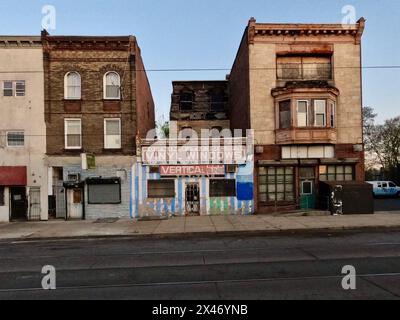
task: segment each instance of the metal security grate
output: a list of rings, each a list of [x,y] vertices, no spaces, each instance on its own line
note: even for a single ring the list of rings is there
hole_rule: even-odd
[[[40,221],[41,217],[40,189],[41,188],[35,187],[31,187],[29,191],[29,198],[30,202],[29,209],[28,220],[33,221]]]

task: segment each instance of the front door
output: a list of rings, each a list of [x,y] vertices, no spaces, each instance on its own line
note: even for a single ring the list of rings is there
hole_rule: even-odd
[[[83,219],[83,190],[80,188],[75,188],[73,189],[67,189],[67,205],[68,219]]]
[[[26,220],[27,218],[27,208],[28,210],[27,202],[26,191],[25,187],[11,187],[10,189],[11,205],[11,220]]]
[[[299,185],[300,193],[300,209],[316,209],[316,201],[315,178],[315,167],[301,167],[299,170],[299,175],[300,187]]]
[[[199,184],[197,183],[188,183],[186,186],[186,213],[189,215],[198,215],[200,212],[200,197]]]

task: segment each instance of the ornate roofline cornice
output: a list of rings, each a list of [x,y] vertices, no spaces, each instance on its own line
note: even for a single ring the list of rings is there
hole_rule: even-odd
[[[36,47],[42,47],[41,37],[37,36],[0,36],[0,47],[13,47],[17,48]]]
[[[361,42],[361,38],[365,28],[365,24],[366,20],[363,18],[359,19],[356,24],[286,24],[264,23],[257,23],[255,18],[250,18],[248,26],[248,31],[249,44],[253,44],[256,36],[268,37],[279,36],[295,37],[300,36],[334,36],[349,35],[354,37],[357,45]]]
[[[140,50],[137,44],[135,36],[53,36],[49,35],[47,31],[43,29],[41,38],[43,44],[46,49],[65,50],[118,50],[129,51],[133,54]]]

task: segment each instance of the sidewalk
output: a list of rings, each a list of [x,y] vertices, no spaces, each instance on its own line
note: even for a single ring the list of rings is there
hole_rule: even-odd
[[[180,217],[158,221],[138,221],[123,219],[111,222],[99,221],[76,221],[20,222],[0,224],[0,240],[30,240],[49,239],[126,237],[153,236],[163,237],[226,234],[257,234],[307,232],[355,230],[400,229],[400,213],[380,213],[373,215],[333,216],[304,216],[296,217],[259,215],[253,216],[212,216],[190,217]]]

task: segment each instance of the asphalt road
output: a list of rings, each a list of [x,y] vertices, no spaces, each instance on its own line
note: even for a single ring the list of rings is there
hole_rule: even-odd
[[[0,242],[0,300],[11,299],[164,299],[172,300],[183,299],[233,300],[238,299],[400,299],[400,232],[386,232],[382,233],[353,233],[256,237],[225,237],[173,239],[139,239],[19,242]],[[43,265],[53,265],[56,269],[57,290],[49,291],[41,289],[42,276],[41,272]],[[357,273],[357,290],[347,291],[342,288],[342,268],[346,265],[355,266]]]
[[[380,199],[375,199],[374,202],[375,207],[375,211],[399,211],[400,213],[400,198],[384,198]]]

